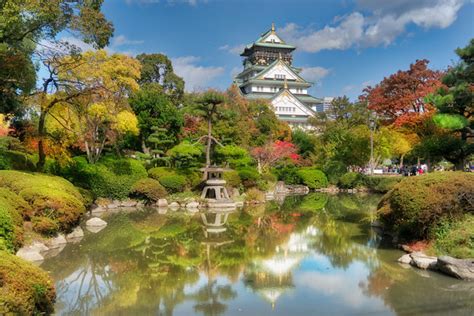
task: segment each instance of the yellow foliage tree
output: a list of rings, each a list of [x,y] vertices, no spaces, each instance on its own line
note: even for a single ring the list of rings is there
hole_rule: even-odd
[[[134,58],[121,54],[108,55],[105,50],[89,51],[82,54],[79,60],[74,56],[66,56],[60,62],[68,67],[59,67],[59,76],[62,82],[74,83],[68,85],[68,89],[64,93],[76,96],[62,103],[67,105],[67,111],[60,111],[50,116],[69,132],[75,134],[86,152],[89,162],[94,163],[98,161],[106,144],[116,142],[119,137],[126,133],[138,134],[138,122],[128,103],[128,96],[139,89],[138,81],[140,74],[140,63]]]

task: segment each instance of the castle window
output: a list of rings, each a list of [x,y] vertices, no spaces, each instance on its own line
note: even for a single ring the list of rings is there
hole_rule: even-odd
[[[280,80],[284,80],[286,76],[283,74],[275,74],[275,79]]]

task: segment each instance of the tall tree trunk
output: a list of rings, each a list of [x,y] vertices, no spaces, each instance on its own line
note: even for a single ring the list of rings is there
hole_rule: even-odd
[[[212,125],[211,121],[211,117],[209,117],[208,120],[208,130],[207,139],[206,158],[206,166],[210,166],[211,164],[211,160],[210,156],[211,150],[211,141],[212,143],[211,135]]]
[[[38,145],[38,161],[36,167],[38,171],[42,171],[44,167],[45,163],[46,154],[45,153],[44,148],[45,128],[45,121],[46,115],[45,111],[41,111],[39,119],[38,128],[38,134],[39,138]]]
[[[399,169],[402,169],[404,164],[404,155],[403,153],[400,157]]]

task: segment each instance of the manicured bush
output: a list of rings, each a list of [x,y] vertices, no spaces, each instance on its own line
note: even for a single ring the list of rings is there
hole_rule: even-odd
[[[193,144],[187,141],[184,141],[179,144],[168,150],[167,155],[170,159],[170,160],[174,167],[181,168],[191,168],[196,166],[199,164],[199,160],[203,153],[203,146],[199,144]]]
[[[402,176],[366,176],[364,179],[364,185],[369,189],[375,192],[381,193],[385,193],[392,189],[396,184],[402,180]]]
[[[160,177],[159,181],[162,186],[170,193],[180,192],[184,191],[185,188],[187,183],[186,179],[184,176],[176,175],[167,175],[169,176],[164,176]]]
[[[241,179],[238,172],[234,170],[230,170],[225,172],[224,171],[223,178],[226,182],[227,185],[231,187],[235,187],[238,188],[241,184]]]
[[[156,167],[148,170],[148,174],[150,178],[152,178],[156,180],[159,180],[160,177],[165,176],[174,175],[175,173],[173,170],[173,169],[165,167]]]
[[[3,170],[13,169],[17,170],[34,171],[35,169],[35,165],[33,161],[31,156],[25,153],[19,151],[11,150],[2,150],[0,153],[0,169]]]
[[[334,185],[338,184],[339,178],[347,172],[347,168],[342,162],[329,160],[323,167],[322,169],[323,171],[326,175],[328,179],[329,183]]]
[[[69,182],[63,178],[42,174],[32,173],[28,173],[17,171],[0,171],[0,185],[11,191],[0,190],[0,201],[3,201],[2,205],[7,205],[16,211],[9,214],[17,214],[16,221],[21,228],[21,216],[26,220],[34,218],[37,223],[43,223],[40,225],[33,225],[33,228],[38,228],[40,232],[54,233],[59,230],[68,231],[79,222],[80,218],[85,211],[84,199],[79,191]],[[42,225],[45,223],[49,223],[54,221],[54,225]],[[48,226],[48,230],[42,228]],[[56,230],[51,228],[56,227]]]
[[[278,180],[278,181],[282,181],[286,184],[292,185],[301,184],[302,180],[298,173],[299,168],[296,166],[292,164],[287,164],[289,165],[284,165],[276,166],[276,167],[272,169],[272,171],[276,176]]]
[[[48,274],[44,271],[30,263],[14,255],[0,251],[0,315],[33,315],[48,314],[52,313],[54,309],[55,295],[54,285]]]
[[[474,174],[459,172],[442,172],[428,174],[421,176],[405,178],[395,185],[393,189],[386,194],[380,202],[378,211],[380,219],[388,229],[399,233],[400,236],[406,239],[422,239],[430,237],[434,230],[440,223],[457,221],[465,214],[474,212]]]
[[[232,168],[236,168],[248,166],[252,164],[253,160],[249,153],[245,148],[235,145],[227,145],[225,146],[217,146],[215,150],[215,157],[216,161],[220,164],[228,164]]]
[[[311,189],[318,189],[327,187],[328,181],[326,175],[320,170],[312,168],[302,168],[297,171],[298,176],[302,179],[302,183],[309,187]]]
[[[0,251],[3,250],[14,252],[15,248],[14,244],[15,236],[13,220],[11,216],[9,211],[4,207],[0,204]]]
[[[134,183],[140,179],[147,177],[147,173],[145,168],[140,161],[124,158],[113,160],[109,157],[95,164],[89,164],[84,157],[75,157],[73,163],[64,170],[64,175],[75,184],[91,191],[95,197],[102,197],[114,199],[123,199],[127,198]]]
[[[338,181],[338,187],[341,188],[346,189],[350,189],[362,186],[364,186],[366,176],[362,174],[354,172],[348,172],[341,176]]]
[[[165,197],[167,194],[166,189],[162,186],[158,180],[153,179],[149,178],[144,178],[146,179],[141,179],[136,182],[133,186],[131,191],[131,195],[138,198],[143,199],[150,201],[156,201],[161,198]]]
[[[248,188],[253,187],[257,185],[257,181],[260,180],[260,174],[259,174],[257,169],[253,167],[245,167],[237,169],[238,174],[244,187]]]
[[[23,220],[21,214],[26,214],[29,207],[25,201],[14,192],[6,188],[0,188],[0,250],[14,251],[20,247],[23,241]]]

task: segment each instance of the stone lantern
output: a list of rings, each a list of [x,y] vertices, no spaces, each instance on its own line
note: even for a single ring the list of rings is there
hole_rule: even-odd
[[[226,182],[223,178],[223,173],[226,169],[215,166],[211,166],[209,167],[203,168],[200,170],[207,174],[207,178],[201,196],[201,198],[208,201],[208,207],[224,207],[235,208],[236,206],[235,202],[231,200],[227,191],[225,187]]]

